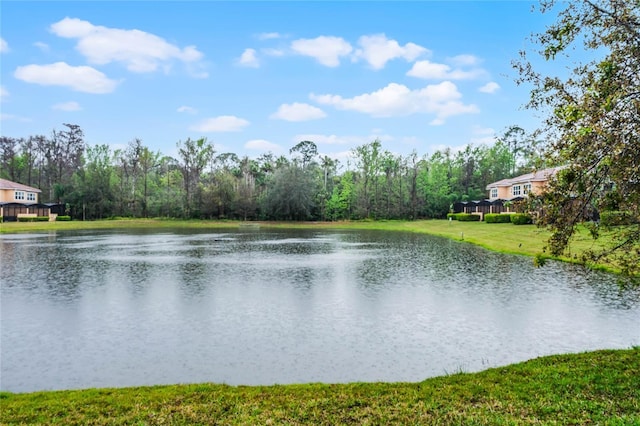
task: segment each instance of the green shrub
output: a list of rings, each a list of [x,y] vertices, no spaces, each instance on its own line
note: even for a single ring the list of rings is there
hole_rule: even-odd
[[[484,217],[486,223],[510,223],[511,221],[511,214],[495,214],[489,213],[491,214],[486,214]]]
[[[36,219],[37,222],[44,222],[49,221],[49,216],[37,216]]]
[[[600,223],[604,226],[615,226],[628,225],[633,223],[633,217],[630,212],[626,211],[604,211],[600,213]]]
[[[518,213],[514,213],[506,216],[510,216],[511,221],[514,225],[518,225],[531,224],[532,222],[532,218],[528,214]]]
[[[19,222],[34,222],[36,221],[36,217],[18,217],[17,220]]]
[[[69,216],[57,216],[56,220],[59,221],[70,221],[71,219],[71,217]]]
[[[447,219],[450,220],[457,220],[457,214],[459,213],[448,213],[447,215]]]
[[[463,213],[458,213],[456,217],[458,221],[480,221],[480,215],[471,214]]]

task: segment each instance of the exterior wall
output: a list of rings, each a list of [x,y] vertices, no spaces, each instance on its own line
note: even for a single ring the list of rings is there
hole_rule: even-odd
[[[4,189],[0,189],[0,202],[14,202],[14,191],[12,190]]]
[[[510,193],[510,187],[499,187],[498,190],[498,198],[501,199],[506,199],[511,198]]]
[[[546,185],[546,181],[536,181],[538,182],[534,182],[530,183],[532,184],[531,192],[535,194],[540,194],[540,193]]]
[[[499,199],[508,200],[517,197],[523,197],[531,193],[531,194],[540,193],[546,184],[546,181],[534,181],[532,182],[528,181],[526,182],[518,182],[508,186],[503,186],[497,187],[497,196],[492,196],[493,190],[494,188],[489,189],[489,199],[492,200]],[[517,190],[514,192],[514,188]],[[519,190],[519,193],[515,193]]]
[[[38,203],[38,193],[24,190],[6,189],[0,189],[0,202],[16,202],[20,203],[31,204]],[[21,199],[16,199],[16,193],[22,194],[23,198]]]

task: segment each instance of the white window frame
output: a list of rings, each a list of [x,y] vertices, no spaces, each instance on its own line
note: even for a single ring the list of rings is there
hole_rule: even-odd
[[[512,195],[515,196],[520,196],[521,194],[521,185],[514,185],[512,188]]]
[[[498,190],[497,188],[492,188],[491,191],[490,199],[491,198],[493,199],[498,197]]]
[[[29,201],[36,201],[36,194],[32,192],[28,192],[26,195],[26,200]]]
[[[26,192],[22,191],[15,190],[14,195],[14,199],[17,200],[24,200],[25,198],[25,193]]]
[[[526,195],[531,192],[531,183],[528,183],[523,185],[523,194]]]

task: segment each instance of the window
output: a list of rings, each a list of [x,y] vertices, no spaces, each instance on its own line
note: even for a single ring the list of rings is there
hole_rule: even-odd
[[[25,198],[25,193],[22,191],[15,191],[14,198],[16,200],[24,200]]]
[[[36,201],[36,194],[34,193],[27,193],[27,201]]]
[[[491,191],[490,198],[497,198],[498,196],[498,189],[496,188],[492,188]]]
[[[519,185],[517,185],[512,187],[512,195],[515,196],[520,196],[521,194],[521,186]]]
[[[526,195],[531,191],[531,184],[529,183],[523,185],[523,194]]]

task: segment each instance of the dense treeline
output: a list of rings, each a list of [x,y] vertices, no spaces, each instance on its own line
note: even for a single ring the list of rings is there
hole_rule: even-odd
[[[240,157],[233,153],[218,153],[206,138],[177,142],[179,158],[173,158],[150,149],[139,139],[132,140],[125,149],[113,149],[108,145],[87,145],[79,125],[64,124],[65,130],[52,132],[50,137],[39,135],[24,138],[0,137],[0,177],[39,188],[43,191],[40,201],[66,204],[69,214],[78,219],[97,219],[115,216],[132,217],[159,217],[264,220],[307,220],[443,218],[453,202],[485,198],[487,183],[530,171],[539,159],[540,143],[517,126],[512,126],[492,145],[468,146],[458,153],[447,149],[428,156],[419,156],[415,151],[407,156],[397,155],[383,149],[379,139],[352,149],[352,162],[345,164],[318,153],[316,143],[304,140],[290,149],[288,156],[267,153],[256,158]]]

